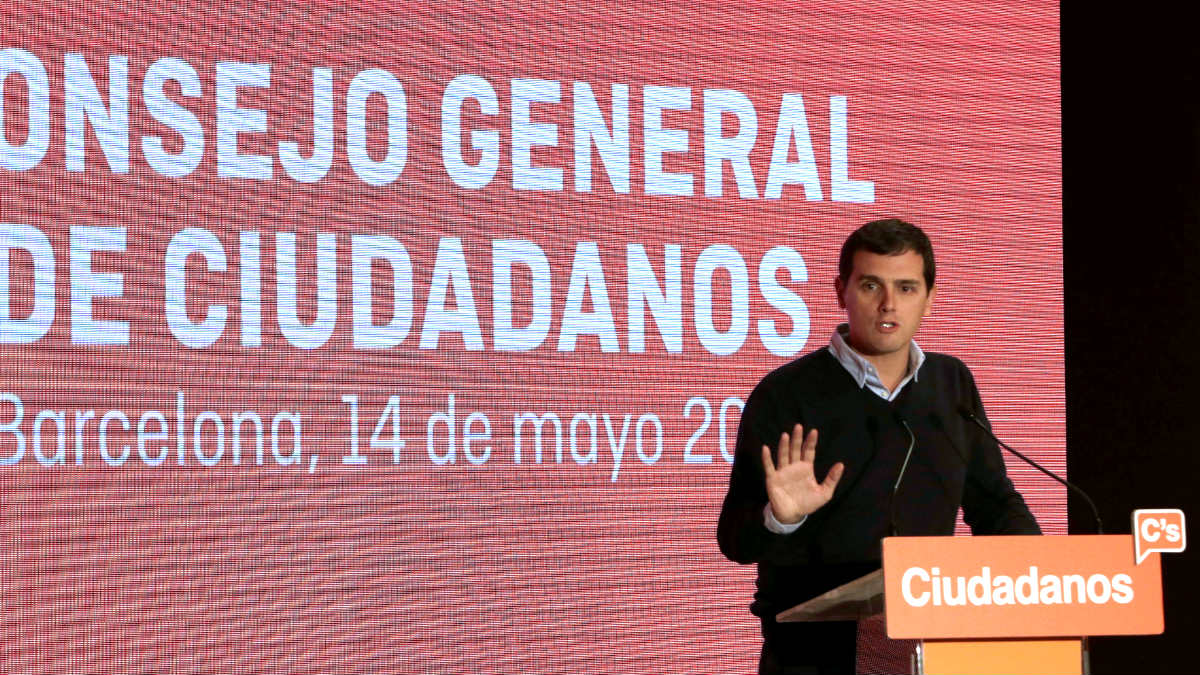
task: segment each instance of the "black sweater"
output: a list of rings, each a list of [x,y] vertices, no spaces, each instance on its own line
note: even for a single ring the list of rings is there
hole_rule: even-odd
[[[752,391],[742,415],[729,488],[720,516],[718,538],[722,554],[738,563],[758,563],[757,593],[751,610],[764,619],[879,566],[882,538],[888,534],[891,490],[910,442],[901,420],[907,423],[915,437],[915,446],[894,504],[897,533],[908,536],[952,535],[959,506],[973,534],[1040,534],[1039,526],[1008,478],[998,446],[957,412],[964,406],[984,420],[981,401],[970,371],[956,358],[929,352],[915,379],[891,403],[858,384],[829,351],[821,348],[772,372]],[[780,435],[797,423],[819,430],[815,472],[820,481],[835,462],[844,462],[845,471],[830,502],[811,514],[796,532],[784,536],[765,529],[763,510],[767,502],[761,456],[763,444],[776,449]]]

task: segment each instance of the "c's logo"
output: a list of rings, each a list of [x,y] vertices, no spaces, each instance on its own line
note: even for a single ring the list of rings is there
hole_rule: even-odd
[[[1135,543],[1136,564],[1140,564],[1151,552],[1183,552],[1186,547],[1185,513],[1178,509],[1138,509],[1133,512],[1133,535]]]

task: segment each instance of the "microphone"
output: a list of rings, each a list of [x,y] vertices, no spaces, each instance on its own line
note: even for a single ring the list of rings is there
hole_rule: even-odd
[[[896,512],[895,508],[896,500],[896,496],[915,446],[915,437],[907,421],[897,416],[897,420],[903,426],[909,437],[910,441],[905,457],[890,495],[889,500],[889,524],[890,536],[898,536],[899,534],[896,518]]]
[[[977,426],[1002,447],[1022,460],[1081,496],[1090,507],[1096,520],[1097,534],[1103,534],[1102,522],[1097,508],[1094,502],[1082,489],[1063,478],[1043,467],[1033,460],[1009,446],[997,437],[975,414],[971,409],[964,405],[960,405],[958,411],[963,417]]]

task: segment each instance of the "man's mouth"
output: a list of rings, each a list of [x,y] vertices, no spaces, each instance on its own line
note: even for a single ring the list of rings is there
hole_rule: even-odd
[[[894,329],[898,326],[896,322],[888,321],[882,321],[877,324],[880,329],[885,331],[889,331]]]

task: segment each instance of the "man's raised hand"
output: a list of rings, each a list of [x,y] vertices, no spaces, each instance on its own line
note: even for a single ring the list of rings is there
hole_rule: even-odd
[[[796,523],[828,502],[831,498],[844,470],[844,465],[840,462],[832,465],[823,482],[817,483],[813,470],[818,436],[817,429],[812,429],[805,437],[802,425],[796,424],[790,436],[786,431],[781,435],[777,454],[779,463],[773,462],[770,448],[764,444],[762,449],[766,489],[772,511],[776,519],[783,524]]]

